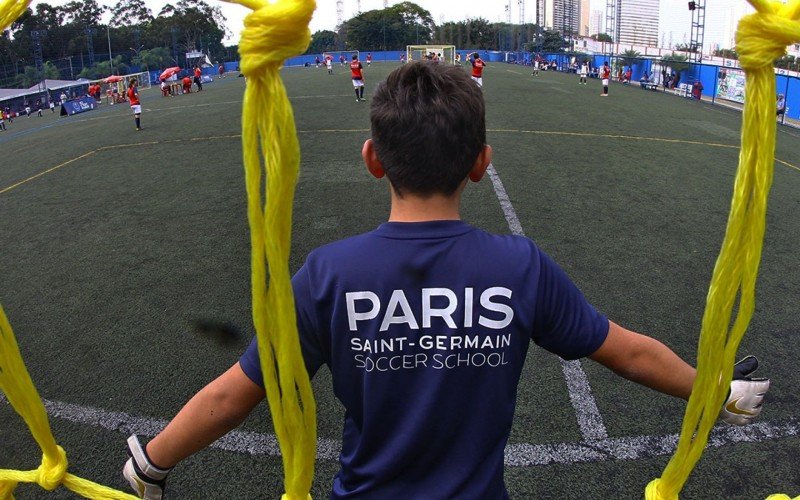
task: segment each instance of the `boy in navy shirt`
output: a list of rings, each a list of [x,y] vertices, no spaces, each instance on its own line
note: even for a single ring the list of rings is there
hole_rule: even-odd
[[[696,371],[658,340],[621,328],[592,307],[568,277],[534,242],[521,236],[488,234],[459,220],[460,196],[468,181],[481,181],[493,155],[485,140],[484,102],[481,90],[458,68],[421,62],[398,67],[379,87],[371,104],[371,135],[361,153],[369,172],[378,179],[388,177],[391,197],[390,220],[371,232],[330,244],[313,251],[292,280],[302,352],[310,377],[324,364],[331,369],[334,393],[346,408],[340,470],[333,482],[331,498],[507,498],[503,477],[503,453],[512,425],[517,387],[530,341],[566,359],[591,358],[627,378],[675,397],[689,398]],[[123,473],[140,496],[160,498],[168,471],[182,459],[203,448],[240,424],[265,395],[255,339],[237,363],[193,397],[160,434],[143,449],[135,435],[128,439],[130,456]],[[721,414],[726,421],[743,425],[758,414],[768,380],[735,380],[736,411]],[[739,379],[756,369],[754,357],[736,368]]]

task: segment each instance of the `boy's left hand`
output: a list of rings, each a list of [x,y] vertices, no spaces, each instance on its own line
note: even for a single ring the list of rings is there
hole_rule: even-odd
[[[770,386],[770,380],[766,378],[754,378],[749,376],[758,368],[758,359],[754,356],[747,356],[734,365],[734,371],[728,397],[721,410],[719,418],[729,424],[736,425],[747,425],[761,413],[763,399]]]

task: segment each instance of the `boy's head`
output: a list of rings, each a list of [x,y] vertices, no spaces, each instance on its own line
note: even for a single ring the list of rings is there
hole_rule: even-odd
[[[450,196],[456,192],[468,176],[472,177],[472,170],[479,156],[485,154],[486,141],[485,126],[485,106],[481,89],[458,67],[419,62],[406,65],[393,71],[377,88],[372,98],[370,115],[372,138],[375,153],[396,194],[401,197],[408,194],[426,197],[437,194]]]
[[[358,59],[358,55],[354,54],[352,56],[352,60],[354,61]]]

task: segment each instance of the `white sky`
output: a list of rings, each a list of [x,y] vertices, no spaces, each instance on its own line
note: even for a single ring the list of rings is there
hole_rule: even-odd
[[[472,18],[481,17],[493,22],[506,20],[506,0],[411,0],[430,11],[435,22],[456,21]],[[717,43],[724,47],[730,47],[735,24],[748,6],[744,0],[709,0],[706,11],[706,43]],[[660,43],[663,37],[665,45],[669,45],[670,36],[673,44],[688,42],[691,25],[691,19],[686,0],[660,0]],[[230,44],[237,43],[243,20],[249,11],[246,7],[215,0],[207,0],[211,5],[218,4],[228,20],[228,28],[234,35],[223,43]],[[336,0],[317,0],[317,8],[311,22],[311,30],[334,29],[336,22]],[[383,8],[383,0],[360,0],[361,11],[365,11]],[[357,0],[344,0],[344,19],[352,17],[357,11]],[[533,22],[535,15],[535,0],[526,0],[525,22]],[[168,1],[162,0],[145,0],[148,7],[156,13]],[[517,0],[511,0],[512,23],[519,22],[519,9]],[[605,0],[591,0],[591,10],[600,10],[605,14]],[[69,0],[52,0],[47,3],[55,5],[67,4]],[[113,4],[116,0],[100,0],[100,3]],[[389,4],[396,4],[398,0],[390,0]],[[34,5],[40,1],[34,0]]]

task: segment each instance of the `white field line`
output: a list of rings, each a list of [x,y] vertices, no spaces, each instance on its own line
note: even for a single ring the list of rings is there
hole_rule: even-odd
[[[567,361],[560,359],[568,389],[570,400],[575,411],[578,425],[584,441],[598,440],[607,438],[607,432],[600,413],[594,398],[586,375],[581,366],[580,361]],[[490,178],[511,232],[516,235],[524,236],[524,232],[517,215],[500,178],[494,166],[490,164],[486,171]]]
[[[672,454],[678,441],[678,434],[597,439],[573,443],[533,444],[510,444],[505,448],[505,466],[541,466],[551,464],[570,464],[616,460],[632,460]],[[43,400],[46,410],[50,417],[121,433],[126,436],[134,433],[144,437],[153,437],[168,424],[166,420],[135,416],[125,413],[55,401]],[[736,427],[723,424],[713,429],[708,443],[709,447],[715,448],[738,443],[759,443],[800,435],[800,418],[790,418],[780,421],[762,422],[743,427]],[[276,437],[272,434],[234,430],[212,444],[212,448],[241,454],[254,455],[279,456],[280,452]],[[333,461],[338,459],[341,448],[341,441],[319,438],[317,449],[317,459]],[[8,404],[7,399],[0,393],[0,403]]]
[[[507,466],[532,466],[558,463],[569,464],[615,460],[630,460],[672,454],[678,441],[678,434],[608,438],[585,374],[577,361],[561,362],[583,439],[576,443],[530,444],[525,443],[511,444],[506,447],[504,461]],[[55,401],[43,400],[47,412],[51,417],[122,433],[126,435],[135,433],[147,437],[153,437],[166,426],[167,420],[136,416],[125,413]],[[714,448],[737,443],[755,443],[775,440],[800,435],[800,418],[789,418],[784,420],[757,423],[743,427],[720,425],[713,430],[707,446]],[[244,454],[278,456],[280,452],[276,437],[272,434],[234,430],[212,444],[212,448]],[[487,170],[509,225],[514,234],[524,235],[521,225],[496,170],[491,164]],[[336,460],[341,450],[341,441],[319,438],[316,458],[322,460]],[[9,404],[5,396],[0,393],[0,403]]]

